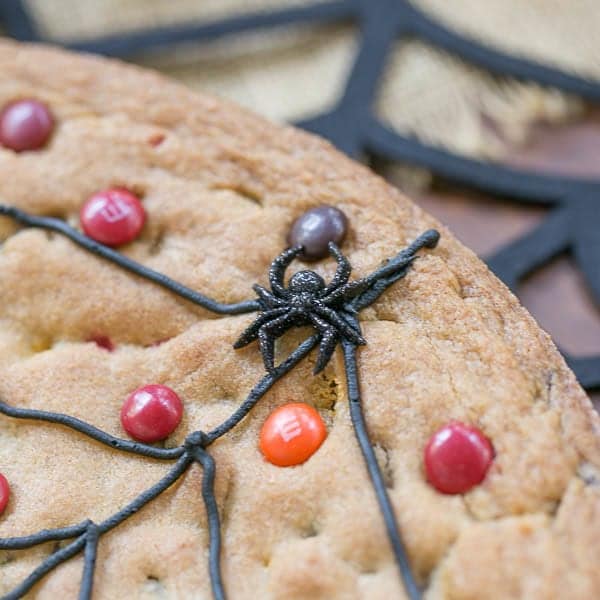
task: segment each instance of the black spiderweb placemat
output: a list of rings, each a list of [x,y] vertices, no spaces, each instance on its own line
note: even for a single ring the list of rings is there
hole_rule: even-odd
[[[360,31],[360,46],[343,94],[333,110],[297,124],[326,137],[342,150],[355,157],[365,155],[391,161],[422,166],[442,178],[496,197],[508,198],[522,204],[549,207],[548,215],[538,227],[498,251],[487,260],[490,267],[515,291],[521,280],[562,253],[570,252],[578,269],[582,272],[596,303],[600,307],[600,212],[595,205],[600,193],[600,180],[543,174],[470,159],[424,144],[414,137],[403,136],[391,130],[373,114],[372,105],[388,57],[396,41],[416,38],[492,73],[559,89],[592,102],[600,102],[600,82],[589,81],[548,66],[491,49],[448,29],[404,0],[335,0],[314,5],[247,14],[201,24],[190,23],[141,30],[63,44],[72,49],[89,51],[111,56],[129,57],[147,50],[158,51],[186,41],[207,41],[252,31],[271,29],[297,24],[355,23]],[[21,0],[3,0],[0,4],[0,24],[10,36],[23,41],[45,41]],[[573,356],[563,352],[583,386],[590,390],[600,389],[600,356]]]

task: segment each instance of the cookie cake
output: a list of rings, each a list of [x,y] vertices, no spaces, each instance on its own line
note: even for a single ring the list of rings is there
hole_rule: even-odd
[[[0,41],[0,597],[73,598],[390,599],[587,599],[600,597],[600,428],[597,414],[548,337],[502,283],[447,230],[391,186],[320,139],[290,127],[274,125],[226,101],[194,93],[149,71],[105,59]]]

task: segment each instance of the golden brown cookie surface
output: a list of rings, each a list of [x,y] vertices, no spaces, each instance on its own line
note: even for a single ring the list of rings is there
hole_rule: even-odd
[[[600,596],[600,578],[593,559],[600,550],[600,447],[598,418],[553,347],[517,302],[472,254],[445,232],[439,248],[423,254],[409,274],[360,317],[368,345],[358,351],[367,422],[388,480],[390,494],[419,579],[427,586],[426,598],[558,598],[564,588],[580,599]],[[3,42],[0,46],[0,105],[19,97],[37,97],[51,106],[58,125],[49,146],[40,152],[18,154],[0,148],[0,200],[38,214],[61,216],[75,223],[80,205],[96,190],[122,185],[141,195],[149,218],[140,238],[125,249],[126,254],[212,297],[230,302],[251,298],[253,282],[265,283],[269,263],[282,250],[290,223],[307,208],[325,203],[340,207],[348,217],[351,229],[343,248],[359,276],[366,275],[434,222],[395,190],[318,139],[289,128],[276,127],[225,102],[193,94],[150,73],[111,62]],[[82,251],[60,236],[15,227],[2,219],[0,229],[5,241],[0,251],[0,398],[13,405],[69,413],[122,438],[118,412],[127,393],[144,383],[163,383],[175,389],[185,403],[184,422],[166,444],[179,444],[191,430],[212,428],[232,413],[265,370],[255,344],[236,352],[231,345],[253,316],[217,317]],[[391,598],[403,593],[350,423],[340,355],[321,376],[312,377],[313,356],[278,383],[241,425],[211,448],[218,465],[217,499],[223,518],[223,571],[230,598]],[[0,469],[10,481],[14,495],[0,521],[0,538],[107,517],[159,479],[169,468],[164,463],[118,454],[60,427],[0,418]],[[206,518],[200,494],[201,471],[195,467],[176,485],[101,541],[94,589],[98,598],[209,597]],[[442,496],[424,481],[422,450],[432,432],[452,418],[477,424],[493,442],[497,456],[485,482],[464,496]],[[265,462],[257,448],[258,431],[271,410],[285,402],[306,402],[318,408],[330,430],[326,441],[308,462],[297,468],[278,468]],[[0,552],[0,594],[9,591],[55,548],[49,543],[29,552]],[[80,582],[80,557],[51,573],[33,592],[38,598],[75,597]],[[112,353],[84,341],[101,332],[118,345]],[[282,345],[280,359],[307,333],[296,332]],[[335,265],[325,260],[315,268],[330,278]]]

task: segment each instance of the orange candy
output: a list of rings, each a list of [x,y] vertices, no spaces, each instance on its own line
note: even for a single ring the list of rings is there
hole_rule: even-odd
[[[302,464],[317,450],[326,438],[327,432],[325,425],[319,413],[312,407],[303,403],[290,403],[275,410],[267,419],[261,428],[259,447],[267,461],[275,465],[284,467]]]

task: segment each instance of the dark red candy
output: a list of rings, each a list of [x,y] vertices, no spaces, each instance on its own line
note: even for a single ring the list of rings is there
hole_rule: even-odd
[[[477,428],[458,422],[451,422],[435,432],[429,440],[425,450],[424,460],[427,479],[438,491],[448,494],[462,494],[483,481],[494,457],[494,451],[492,445],[486,436]]]
[[[10,487],[6,478],[0,473],[0,516],[6,508],[9,501],[10,495]]]
[[[105,335],[99,334],[97,335],[93,335],[89,337],[87,341],[95,343],[98,347],[111,352],[115,350],[115,346],[111,339]]]
[[[124,428],[131,437],[142,442],[151,443],[165,439],[176,429],[181,420],[183,412],[183,406],[179,397],[173,390],[166,386],[158,384],[151,384],[139,388],[130,394],[123,404],[121,412],[121,422]]]
[[[142,229],[146,218],[144,207],[136,196],[127,190],[120,188],[113,188],[98,192],[89,198],[80,210],[80,219],[84,232],[93,239],[108,246],[118,246],[132,241],[138,236]]]
[[[304,247],[303,257],[308,260],[317,260],[328,256],[328,245],[330,241],[340,245],[346,235],[348,222],[344,213],[335,207],[327,205],[322,205],[307,211],[297,218],[293,224],[288,235],[288,242],[291,247],[300,245]]]
[[[54,120],[47,106],[41,102],[30,98],[9,103],[0,114],[0,144],[17,152],[40,149],[46,144],[54,128]]]

